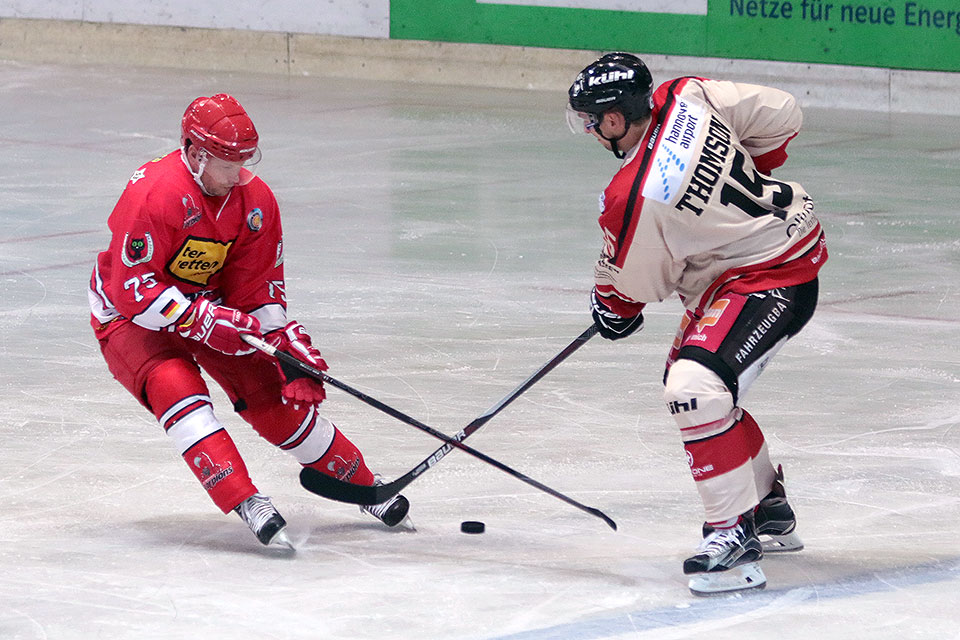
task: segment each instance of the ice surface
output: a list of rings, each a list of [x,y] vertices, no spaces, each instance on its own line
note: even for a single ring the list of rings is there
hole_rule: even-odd
[[[286,516],[296,554],[263,549],[234,515],[223,516],[208,500],[155,421],[109,376],[89,327],[85,288],[95,254],[107,244],[106,218],[130,173],[142,162],[176,147],[181,112],[194,96],[229,90],[247,106],[261,133],[265,155],[258,172],[273,186],[284,213],[290,310],[314,335],[336,377],[450,434],[493,405],[588,326],[587,295],[599,242],[596,198],[618,164],[590,138],[569,136],[563,121],[563,95],[304,78],[4,64],[0,68],[0,189],[0,527],[0,639],[339,638],[594,639],[627,638],[960,638],[960,356],[960,218],[957,214],[960,120],[812,110],[779,177],[798,180],[815,196],[832,255],[821,277],[821,306],[809,327],[780,353],[744,402],[764,428],[775,462],[783,462],[807,550],[764,560],[768,589],[740,596],[698,600],[688,593],[680,562],[697,543],[702,514],[674,424],[660,400],[662,365],[681,308],[676,300],[650,307],[644,332],[617,345],[594,339],[471,438],[468,444],[615,518],[620,531],[457,451],[408,487],[416,533],[388,531],[350,505],[323,501],[298,487],[296,462],[261,440],[232,413],[222,392],[213,392],[219,416],[235,437],[256,482]],[[335,390],[322,408],[362,448],[369,463],[388,478],[400,476],[440,443]],[[484,535],[463,535],[459,522],[484,520]]]

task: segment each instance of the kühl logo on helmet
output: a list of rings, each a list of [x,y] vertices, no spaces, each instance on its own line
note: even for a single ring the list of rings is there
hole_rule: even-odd
[[[588,82],[589,87],[606,84],[623,80],[632,80],[636,72],[633,70],[628,70],[624,71],[620,70],[614,70],[595,76],[589,77]]]

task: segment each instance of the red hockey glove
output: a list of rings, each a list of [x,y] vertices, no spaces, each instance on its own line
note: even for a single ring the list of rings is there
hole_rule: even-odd
[[[634,316],[624,317],[617,314],[598,296],[595,287],[591,294],[591,312],[600,334],[604,339],[615,340],[623,338],[642,328],[644,319],[641,311]]]
[[[328,371],[328,366],[322,358],[320,352],[312,345],[310,336],[299,322],[291,321],[282,329],[275,330],[266,334],[265,340],[278,350],[286,352],[301,361],[321,371]],[[308,404],[320,404],[326,397],[322,381],[314,379],[293,366],[286,364],[278,359],[276,362],[282,384],[282,399],[284,403],[290,402]]]
[[[241,334],[251,334],[259,337],[260,322],[254,317],[231,308],[216,305],[206,299],[201,298],[193,302],[184,315],[186,320],[177,325],[177,330],[182,337],[198,341],[215,350],[225,354],[238,356],[252,353],[255,349],[242,340]]]

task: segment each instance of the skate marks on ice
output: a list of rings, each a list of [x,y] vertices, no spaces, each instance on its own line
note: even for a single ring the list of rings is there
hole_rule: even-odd
[[[806,605],[821,607],[835,601],[849,612],[849,605],[843,606],[843,602],[880,594],[888,594],[915,587],[943,585],[941,590],[957,590],[960,582],[960,556],[905,567],[866,571],[798,587],[770,588],[737,594],[707,598],[695,598],[670,607],[628,612],[609,617],[590,619],[492,638],[489,640],[609,640],[615,638],[656,638],[660,640],[694,637],[754,621],[768,619],[786,610],[795,615],[798,609]],[[862,627],[864,637],[873,635],[877,631]],[[861,637],[852,632],[847,638]],[[882,627],[885,623],[878,621],[877,626]],[[808,637],[805,631],[798,637]]]
[[[131,530],[124,533],[132,540],[143,538],[144,544],[152,548],[166,547],[175,552],[190,551],[205,553],[224,553],[276,559],[292,559],[296,557],[297,540],[291,539],[294,544],[293,549],[276,544],[267,545],[251,544],[251,540],[256,543],[249,530],[236,525],[244,523],[232,512],[218,519],[216,514],[161,516],[130,521],[124,525]]]

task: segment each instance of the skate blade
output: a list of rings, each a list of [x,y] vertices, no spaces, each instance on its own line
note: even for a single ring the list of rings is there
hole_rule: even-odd
[[[709,572],[696,574],[689,579],[688,586],[691,592],[697,596],[708,596],[721,595],[726,593],[754,589],[763,589],[766,585],[766,578],[758,562],[751,562],[725,571]]]
[[[416,529],[408,514],[398,524],[390,528],[397,530],[402,530],[406,531],[415,532]]]
[[[804,544],[796,532],[792,532],[781,536],[768,536],[762,540],[763,549],[765,553],[771,553],[794,552],[804,549]]]
[[[273,545],[293,551],[296,550],[293,544],[287,535],[285,529],[280,529],[267,544],[267,546]]]

